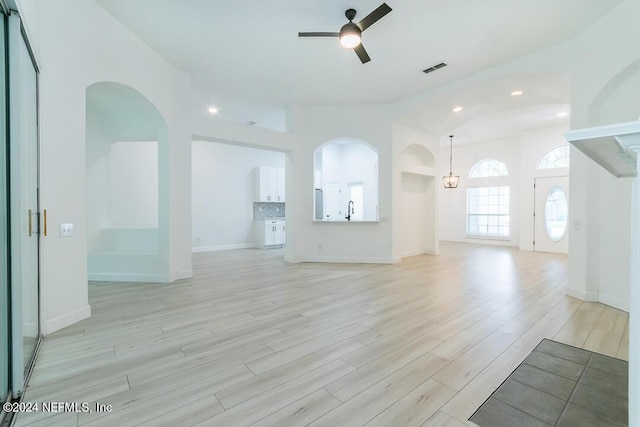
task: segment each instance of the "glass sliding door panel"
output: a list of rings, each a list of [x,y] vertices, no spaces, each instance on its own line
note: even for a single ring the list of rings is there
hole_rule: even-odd
[[[0,402],[5,402],[9,396],[9,363],[10,351],[9,320],[9,288],[7,267],[9,246],[7,239],[7,214],[8,210],[6,189],[7,165],[6,151],[7,123],[6,69],[5,30],[5,15],[0,12]]]
[[[12,322],[11,329],[12,391],[14,395],[20,395],[24,389],[26,374],[34,357],[39,338],[39,231],[38,198],[38,126],[37,103],[37,72],[26,41],[23,36],[20,20],[18,14],[12,14],[9,18],[8,44],[9,48],[9,144],[10,216],[11,316]]]
[[[21,38],[19,56],[21,74],[20,79],[20,123],[21,177],[21,200],[22,214],[20,219],[22,227],[21,263],[22,277],[22,304],[23,362],[23,369],[27,369],[33,355],[39,334],[39,287],[38,272],[39,268],[38,259],[39,244],[38,189],[38,134],[37,111],[37,73],[34,67],[29,50],[23,38]]]

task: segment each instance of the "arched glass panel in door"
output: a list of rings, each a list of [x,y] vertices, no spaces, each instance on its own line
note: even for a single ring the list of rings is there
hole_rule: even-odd
[[[567,228],[568,208],[567,198],[563,189],[559,186],[553,186],[548,193],[545,204],[544,215],[545,228],[549,239],[555,242],[559,241],[564,237]]]

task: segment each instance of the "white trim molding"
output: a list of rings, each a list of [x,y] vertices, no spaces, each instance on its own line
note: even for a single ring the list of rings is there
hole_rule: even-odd
[[[45,336],[78,322],[87,318],[91,317],[91,308],[89,304],[79,309],[63,315],[56,317],[52,319],[48,319],[45,324],[45,330],[42,332]]]
[[[192,247],[192,253],[210,252],[219,251],[238,249],[242,249],[255,248],[257,244],[253,243],[243,243],[239,244],[235,244],[219,245],[212,246]]]
[[[291,257],[285,256],[285,261],[292,263],[308,262],[325,263],[349,263],[356,264],[360,263],[373,264],[392,264],[401,262],[402,258],[400,257],[383,258],[357,257],[350,257],[330,256],[324,257],[320,256],[304,257]]]

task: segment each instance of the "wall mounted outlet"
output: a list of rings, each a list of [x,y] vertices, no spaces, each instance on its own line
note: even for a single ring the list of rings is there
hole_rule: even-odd
[[[73,236],[73,224],[68,223],[66,224],[60,224],[59,229],[60,237],[69,237]]]

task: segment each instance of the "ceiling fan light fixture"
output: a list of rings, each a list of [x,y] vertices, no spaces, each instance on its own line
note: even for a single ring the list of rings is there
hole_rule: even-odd
[[[334,37],[338,38],[341,45],[348,49],[352,49],[363,65],[371,60],[361,41],[361,33],[377,22],[393,10],[385,3],[383,3],[362,19],[357,24],[352,21],[358,12],[354,9],[350,8],[345,11],[345,16],[348,21],[341,29],[340,32],[299,32],[297,37]]]
[[[361,43],[361,31],[359,27],[354,22],[349,22],[342,27],[340,31],[340,35],[339,40],[341,45],[346,48],[354,48]]]

